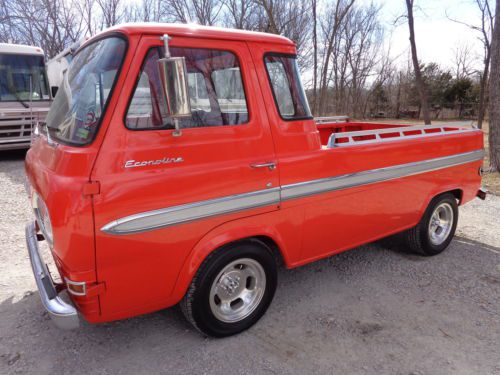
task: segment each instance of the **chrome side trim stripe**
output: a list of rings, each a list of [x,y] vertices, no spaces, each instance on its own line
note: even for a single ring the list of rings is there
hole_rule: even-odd
[[[280,188],[269,189],[219,198],[188,204],[181,205],[137,214],[118,219],[107,224],[100,230],[112,234],[126,234],[142,232],[188,222],[209,217],[275,204],[279,204],[280,200]]]
[[[365,171],[328,178],[286,185],[282,186],[282,190],[281,194],[282,200],[287,200],[338,190],[380,182],[437,170],[467,163],[482,160],[484,156],[484,150],[479,150],[470,152],[432,159]]]
[[[286,185],[277,188],[262,190],[187,204],[180,205],[132,215],[112,221],[101,228],[104,232],[115,235],[137,233],[184,223],[219,215],[280,203],[281,201],[293,199],[385,181],[433,171],[468,163],[481,160],[485,157],[482,149],[477,151],[387,167],[350,174]]]

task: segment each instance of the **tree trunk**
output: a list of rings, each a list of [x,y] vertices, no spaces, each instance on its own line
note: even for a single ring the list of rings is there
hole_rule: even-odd
[[[478,111],[478,127],[482,130],[482,123],[483,123],[486,110],[486,93],[488,89],[489,70],[490,64],[491,53],[491,49],[486,52],[486,53],[484,70],[480,82],[479,106]]]
[[[410,36],[410,40],[412,59],[414,69],[415,73],[415,77],[420,98],[422,113],[423,111],[424,123],[430,126],[431,122],[429,107],[426,88],[423,79],[418,58],[416,44],[415,36],[414,23],[413,8],[414,0],[406,0],[407,10],[408,23]]]
[[[325,115],[327,112],[327,105],[326,103],[328,94],[329,72],[329,68],[330,60],[336,58],[336,56],[332,56],[334,49],[334,44],[336,43],[336,39],[339,37],[338,32],[344,19],[354,4],[355,0],[349,0],[348,4],[338,1],[335,5],[333,24],[332,29],[329,31],[330,33],[325,41],[325,49],[323,65],[321,72],[319,87],[319,102],[318,111],[320,115]]]
[[[397,91],[396,104],[396,111],[395,118],[398,119],[400,118],[401,97],[401,92],[402,78],[402,74],[400,71],[399,76],[398,87]]]
[[[491,71],[489,93],[489,145],[490,167],[493,171],[500,172],[500,17],[496,16],[495,19],[495,23],[493,33],[491,52]],[[496,9],[500,10],[500,0],[496,0]]]
[[[318,74],[318,56],[317,33],[317,19],[316,14],[317,8],[317,4],[316,0],[313,0],[312,10],[313,14],[313,61],[314,59],[313,66],[313,113],[315,116],[318,112],[317,82]]]

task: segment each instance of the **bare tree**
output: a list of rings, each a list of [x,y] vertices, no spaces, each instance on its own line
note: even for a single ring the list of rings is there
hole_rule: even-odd
[[[454,55],[454,63],[455,77],[458,79],[462,79],[471,77],[476,71],[474,67],[476,61],[473,50],[472,45],[464,43],[460,43],[453,49]]]
[[[318,77],[318,50],[317,27],[317,0],[312,0],[312,14],[313,28],[312,32],[313,54],[313,106],[312,106],[314,115],[318,113],[317,103],[318,99],[317,95]]]
[[[489,90],[489,95],[490,99],[489,106],[489,145],[490,167],[492,171],[500,172],[500,17],[495,17],[494,26],[492,37],[491,50],[491,78]],[[500,9],[500,0],[496,0],[496,5],[497,13]]]
[[[408,60],[408,68],[398,69],[394,64],[389,52],[381,52],[384,30],[380,22],[379,7],[373,3],[362,3],[352,0],[101,0],[0,0],[0,41],[10,41],[41,46],[50,58],[83,36],[91,36],[103,29],[118,23],[132,21],[159,22],[193,22],[206,25],[222,25],[237,28],[275,33],[288,37],[296,43],[300,71],[309,79],[305,83],[308,89],[314,114],[343,113],[360,117],[366,116],[368,112],[387,112],[416,117],[418,106],[425,114],[430,111],[428,100],[437,103],[434,87],[439,85],[428,83],[426,72],[418,59],[415,40],[414,11],[417,7],[415,0],[405,0],[409,11],[400,18],[409,24],[412,56]],[[457,77],[468,77],[471,73],[473,58],[470,45],[459,45],[455,52],[455,71]],[[469,26],[478,30],[488,30],[489,0],[469,0],[477,3],[482,11],[484,26]],[[423,82],[427,100],[423,100],[420,89],[415,89],[417,79]],[[480,33],[482,40],[490,40],[489,33]]]
[[[482,124],[485,116],[487,99],[486,97],[488,86],[489,74],[491,55],[491,37],[494,21],[494,15],[492,12],[490,4],[490,0],[473,0],[476,4],[480,13],[480,25],[469,23],[454,19],[448,15],[448,19],[461,24],[478,33],[478,37],[482,44],[484,50],[483,67],[483,71],[480,76],[480,91],[478,115],[478,127],[482,129]]]
[[[0,0],[0,42],[15,42],[15,38],[12,32],[14,28],[12,23],[11,10],[7,5],[7,0]]]
[[[40,46],[45,52],[49,58],[55,55],[70,44],[81,38],[83,31],[83,27],[82,20],[69,2],[62,0],[16,0],[15,2],[11,1],[3,1],[2,6],[2,13],[6,18],[6,23],[9,29],[8,38],[14,42]]]
[[[260,9],[257,13],[259,14],[259,18],[258,30],[271,33],[282,35],[290,39],[295,42],[300,59],[305,57],[305,49],[310,37],[311,9],[311,4],[309,0],[254,0]]]
[[[395,114],[395,118],[398,119],[401,117],[401,99],[403,80],[403,73],[399,72],[398,76],[397,91],[396,95]]]
[[[219,0],[165,0],[165,4],[167,9],[172,15],[173,20],[177,22],[187,23],[196,22],[202,25],[206,25],[211,26],[216,24],[224,6],[223,2]]]
[[[74,1],[74,5],[81,17],[84,27],[84,32],[87,36],[91,36],[97,33],[100,28],[102,23],[100,17],[96,17],[97,7],[96,0],[81,0],[79,1]]]
[[[418,58],[416,42],[414,22],[414,0],[406,0],[407,10],[407,17],[410,36],[410,43],[413,67],[415,73],[415,77],[420,98],[421,108],[423,115],[425,125],[431,125],[430,110],[429,112],[428,97],[426,87],[423,79],[419,60]]]
[[[362,116],[366,118],[367,111],[369,106],[372,113],[379,110],[379,98],[376,94],[380,94],[380,90],[384,91],[387,101],[387,107],[390,107],[390,101],[393,96],[395,100],[394,111],[396,118],[399,111],[398,107],[401,94],[401,78],[397,79],[398,73],[395,64],[395,58],[391,56],[390,46],[389,49],[383,53],[377,52],[382,56],[378,62],[373,74],[375,78],[369,90],[365,90],[366,92]],[[375,50],[380,50],[380,47]],[[396,91],[395,95],[392,94]]]
[[[331,59],[335,59],[334,52],[340,44],[340,35],[339,31],[343,25],[343,21],[350,10],[353,6],[355,0],[339,0],[334,4],[330,4],[330,5],[323,14],[322,24],[323,44],[322,61],[320,69],[320,81],[318,105],[318,114],[325,114],[327,110],[326,105],[328,91],[329,81],[332,71],[330,64]],[[334,69],[334,73],[338,73],[338,69]],[[337,93],[340,87],[336,87]]]
[[[347,23],[344,29],[345,37],[350,40],[350,47],[346,51],[351,76],[349,85],[350,105],[349,112],[356,117],[364,117],[366,112],[367,102],[370,91],[366,90],[367,84],[367,79],[373,74],[376,67],[379,63],[383,61],[384,57],[380,50],[383,34],[383,30],[379,22],[379,18],[380,6],[371,3],[370,5],[364,7],[360,7],[351,12],[346,19]],[[385,71],[382,65],[380,72],[383,78]]]
[[[160,22],[164,16],[164,9],[163,0],[143,0],[142,3],[143,15],[144,15],[142,20],[145,22]]]
[[[108,28],[117,24],[121,22],[123,18],[123,10],[121,6],[121,0],[96,0],[97,3],[101,11],[102,17],[102,28]]]
[[[254,0],[224,0],[223,2],[227,10],[227,14],[225,16],[225,22],[226,26],[232,27],[237,29],[241,29],[252,30],[256,28],[256,14],[255,16],[256,6]]]

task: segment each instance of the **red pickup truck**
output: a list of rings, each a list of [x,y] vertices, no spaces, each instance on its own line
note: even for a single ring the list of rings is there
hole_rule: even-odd
[[[253,325],[266,311],[276,290],[278,266],[296,267],[399,232],[405,232],[409,248],[423,255],[437,255],[451,243],[457,223],[459,205],[484,194],[480,189],[484,139],[480,130],[449,125],[411,126],[313,119],[297,69],[295,44],[277,35],[194,26],[152,24],[119,26],[106,31],[85,42],[77,52],[44,124],[39,124],[38,135],[26,157],[26,173],[35,219],[26,226],[27,243],[37,285],[44,306],[59,327],[77,327],[80,316],[93,323],[111,321],[179,305],[187,318],[201,333],[220,337],[237,333]],[[62,281],[54,283],[40,254],[39,241],[47,241]],[[71,301],[61,297],[60,292],[65,289]]]

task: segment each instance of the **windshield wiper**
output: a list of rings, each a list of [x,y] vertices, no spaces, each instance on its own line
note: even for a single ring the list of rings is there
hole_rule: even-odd
[[[11,94],[16,97],[16,98],[25,108],[29,108],[29,105],[24,102],[19,96],[15,90],[12,90],[11,86],[7,84],[3,83],[3,85],[9,92]]]
[[[44,126],[47,128],[47,132],[51,130],[55,133],[58,133],[62,131],[60,128],[46,125]]]

